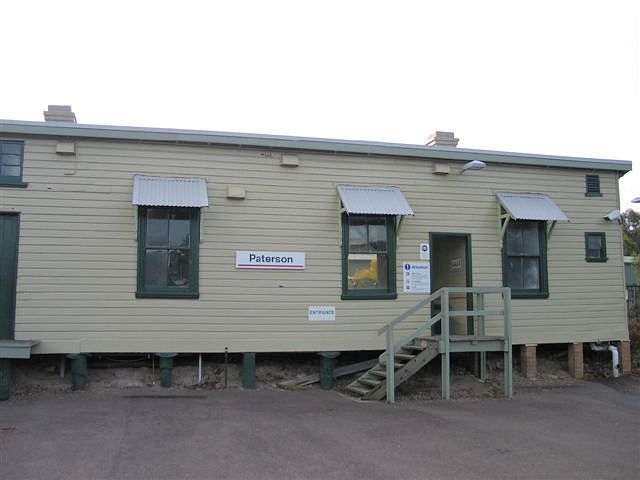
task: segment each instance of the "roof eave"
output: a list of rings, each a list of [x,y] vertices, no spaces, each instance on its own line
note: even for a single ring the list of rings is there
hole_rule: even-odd
[[[362,155],[393,156],[458,161],[480,160],[486,162],[525,165],[629,172],[632,167],[632,161],[518,153],[448,147],[435,147],[407,144],[285,136],[155,128],[92,125],[57,122],[41,122],[6,120],[0,120],[0,133],[15,134],[136,141],[203,144],[250,148],[260,148],[284,150],[295,150]]]

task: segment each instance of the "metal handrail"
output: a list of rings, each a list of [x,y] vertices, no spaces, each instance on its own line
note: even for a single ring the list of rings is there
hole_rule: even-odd
[[[485,335],[484,317],[488,315],[502,315],[504,319],[504,333],[505,343],[508,347],[508,355],[511,359],[511,337],[512,333],[511,316],[511,292],[509,287],[443,287],[425,299],[407,310],[378,330],[378,335],[386,334],[386,351],[378,357],[382,362],[386,361],[386,372],[387,402],[395,402],[395,352],[439,322],[441,322],[440,353],[444,355],[443,362],[443,395],[446,390],[446,398],[449,398],[449,371],[450,337],[449,318],[460,316],[473,316],[478,319],[478,330],[476,334]],[[397,343],[394,342],[394,327],[418,311],[438,298],[441,298],[441,311]],[[477,294],[478,309],[449,311],[449,295],[453,294]],[[485,294],[501,294],[503,301],[503,309],[485,309],[484,298]],[[509,386],[505,386],[505,393],[511,394],[511,385],[509,380]]]
[[[443,289],[440,289],[425,299],[420,302],[416,305],[410,308],[404,312],[395,319],[389,322],[384,326],[378,330],[378,335],[382,334],[389,329],[393,327],[419,310],[424,306],[437,299],[440,298]]]

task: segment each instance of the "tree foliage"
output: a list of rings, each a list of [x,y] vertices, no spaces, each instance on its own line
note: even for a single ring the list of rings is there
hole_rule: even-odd
[[[629,209],[621,214],[621,218],[623,227],[623,249],[624,255],[631,256],[633,257],[633,264],[636,271],[640,276],[640,213],[639,213],[631,209]]]
[[[629,209],[621,214],[621,218],[623,227],[623,235],[624,243],[623,245],[624,255],[631,256],[635,256],[640,254],[640,213],[639,213],[631,209]]]

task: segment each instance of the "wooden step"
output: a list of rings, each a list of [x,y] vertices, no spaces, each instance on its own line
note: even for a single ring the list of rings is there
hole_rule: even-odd
[[[422,351],[426,348],[426,346],[416,345],[411,344],[401,347],[405,350]]]
[[[366,378],[361,378],[360,377],[359,382],[364,385],[376,388],[381,385],[382,381]]]
[[[394,362],[394,365],[395,369],[398,369],[403,367],[404,365],[404,363]],[[386,366],[386,359],[384,359],[380,361],[380,363],[381,365]]]
[[[399,359],[405,361],[407,361],[412,359],[416,356],[415,355],[402,353],[396,352],[394,355],[395,359]]]
[[[381,378],[386,378],[387,375],[385,370],[370,370],[368,373]]]
[[[366,395],[371,392],[372,389],[367,389],[350,385],[349,384],[346,388],[350,391],[359,395],[362,396]]]

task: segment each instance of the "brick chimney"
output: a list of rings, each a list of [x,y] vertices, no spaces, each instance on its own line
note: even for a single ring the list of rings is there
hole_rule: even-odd
[[[75,113],[72,111],[71,106],[65,105],[48,105],[48,110],[43,112],[44,116],[46,122],[55,121],[60,122],[77,123]]]
[[[437,146],[456,147],[460,139],[454,137],[454,132],[436,131],[430,135],[427,139],[426,146]]]

